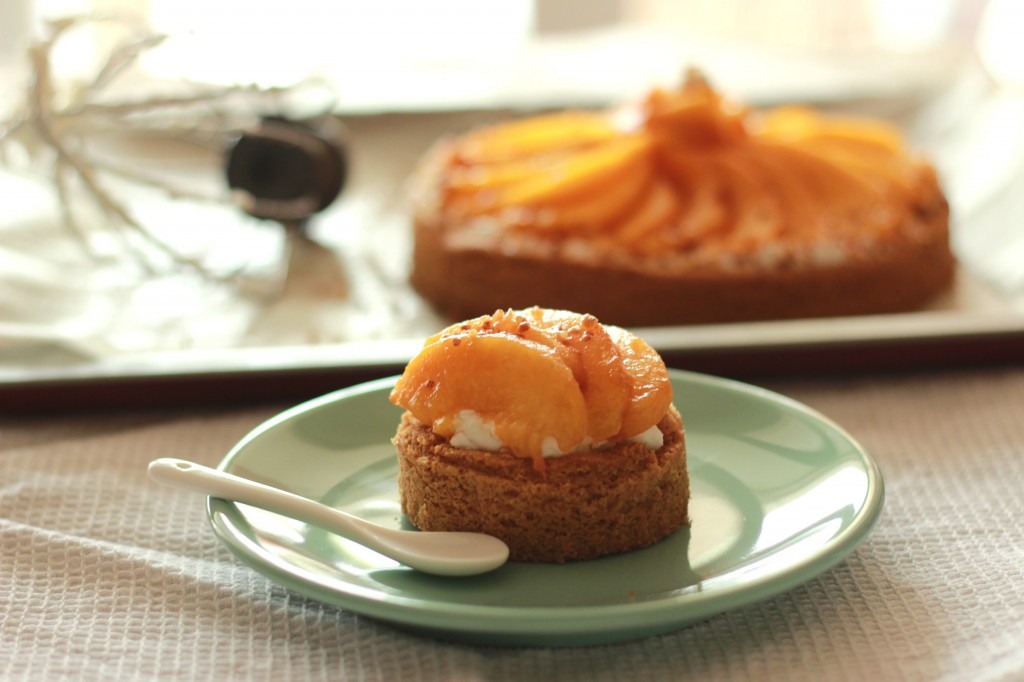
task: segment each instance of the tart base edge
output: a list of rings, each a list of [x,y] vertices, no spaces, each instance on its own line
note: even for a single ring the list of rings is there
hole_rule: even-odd
[[[663,446],[655,452],[636,442],[593,453],[579,453],[546,460],[544,473],[535,472],[531,460],[504,453],[456,449],[406,412],[394,440],[399,456],[399,483],[403,513],[421,530],[471,531],[489,533],[507,542],[513,561],[562,563],[590,559],[653,545],[688,524],[689,482],[681,417],[673,407],[658,424],[666,438]]]

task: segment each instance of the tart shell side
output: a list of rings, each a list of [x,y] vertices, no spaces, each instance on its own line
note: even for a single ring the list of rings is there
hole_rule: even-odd
[[[817,266],[810,265],[693,267],[683,259],[612,257],[597,252],[575,251],[569,255],[555,242],[504,230],[483,231],[482,238],[465,239],[466,226],[444,224],[437,216],[421,210],[415,221],[411,285],[444,316],[453,320],[466,319],[508,308],[536,306],[589,312],[605,323],[626,327],[698,324],[893,313],[918,309],[952,286],[956,265],[949,243],[947,202],[937,188],[925,194],[895,233],[845,257],[840,263]]]
[[[629,443],[596,452],[577,453],[546,460],[544,473],[535,471],[531,460],[503,452],[494,453],[456,448],[406,412],[394,440],[399,456],[399,485],[403,512],[420,530],[472,531],[494,535],[509,544],[511,560],[560,563],[594,558],[653,545],[688,523],[689,482],[682,420],[673,406],[658,425],[665,437],[664,445],[655,452],[638,443]]]

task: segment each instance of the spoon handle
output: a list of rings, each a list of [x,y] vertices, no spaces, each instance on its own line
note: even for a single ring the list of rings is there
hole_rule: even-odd
[[[170,486],[204,493],[210,496],[246,504],[316,525],[375,549],[378,544],[373,532],[364,528],[359,519],[339,510],[295,494],[192,462],[174,458],[160,458],[149,463],[148,472],[151,479]]]

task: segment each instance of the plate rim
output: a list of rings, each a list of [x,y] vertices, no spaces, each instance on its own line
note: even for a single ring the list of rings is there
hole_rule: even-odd
[[[884,480],[877,461],[845,428],[812,407],[771,390],[736,380],[690,371],[669,369],[670,377],[682,383],[714,386],[778,404],[827,426],[843,438],[857,455],[868,481],[863,502],[850,522],[833,535],[823,547],[774,571],[713,590],[671,594],[664,598],[609,604],[548,607],[466,604],[384,593],[348,582],[348,591],[338,591],[332,582],[315,574],[295,575],[293,565],[265,551],[249,539],[235,521],[242,515],[236,504],[207,497],[207,519],[217,536],[241,561],[280,585],[322,602],[400,626],[427,629],[436,633],[547,637],[607,635],[599,641],[617,641],[623,638],[610,635],[641,630],[659,632],[675,629],[725,611],[775,596],[826,572],[845,559],[865,539],[880,517],[884,502]],[[290,407],[262,422],[240,439],[216,467],[227,471],[247,446],[263,434],[296,417],[349,398],[391,387],[398,376],[389,376],[340,389]],[[437,622],[439,618],[471,618],[471,624]]]

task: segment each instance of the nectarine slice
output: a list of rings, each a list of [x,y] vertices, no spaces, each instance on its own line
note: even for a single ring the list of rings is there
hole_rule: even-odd
[[[658,138],[660,144],[684,148],[697,148],[736,143],[747,137],[742,110],[725,105],[722,97],[699,75],[689,74],[682,88],[673,92],[654,90],[644,102],[645,128]]]
[[[576,197],[574,201],[550,206],[538,206],[539,210],[547,212],[547,218],[543,224],[545,229],[556,229],[573,228],[585,232],[591,232],[603,229],[637,203],[641,194],[650,183],[653,175],[653,166],[648,162],[628,164],[618,176],[609,179],[605,186],[595,186],[591,195]]]
[[[780,214],[781,226],[787,233],[796,233],[816,227],[822,216],[819,196],[814,193],[804,179],[781,164],[769,145],[759,144],[749,146],[744,152],[742,162],[748,164],[767,184],[767,190],[776,201]]]
[[[660,421],[667,411],[673,397],[673,391],[666,366],[657,351],[641,338],[621,328],[613,326],[604,326],[618,348],[624,367],[631,379],[630,401],[622,421],[622,425],[617,437],[623,439],[636,436]]]
[[[764,148],[771,155],[781,172],[797,176],[816,192],[825,194],[822,199],[827,202],[858,195],[872,194],[870,187],[859,178],[846,170],[824,160],[819,156],[798,147],[771,143],[765,143]]]
[[[469,334],[502,336],[545,348],[569,369],[584,400],[586,412],[586,435],[596,441],[607,440],[619,433],[632,393],[632,382],[615,342],[594,316],[535,307],[523,311],[501,310],[451,326],[429,339],[426,346],[430,347],[446,339]],[[535,409],[551,410],[538,398]]]
[[[650,150],[651,140],[645,136],[635,136],[617,138],[598,146],[567,157],[562,161],[555,164],[544,173],[523,181],[500,188],[496,191],[496,206],[539,205],[549,205],[585,195],[592,195],[600,186],[629,172],[643,162]]]
[[[621,431],[623,416],[628,408],[631,397],[631,380],[622,360],[619,349],[612,338],[595,317],[565,311],[536,309],[533,315],[534,324],[542,329],[550,330],[557,342],[577,355],[579,368],[576,378],[586,404],[587,412],[587,435],[596,442],[611,439]]]
[[[663,153],[662,158],[674,182],[687,187],[689,199],[680,216],[665,237],[678,248],[685,248],[707,239],[713,234],[726,228],[727,208],[722,200],[725,190],[724,179],[712,164],[707,163],[709,156],[674,153]]]
[[[456,415],[469,408],[494,426],[495,433],[512,453],[533,458],[536,468],[542,468],[546,439],[551,438],[564,453],[583,441],[587,426],[587,411],[583,395],[572,373],[552,348],[503,333],[487,334],[468,332],[439,338],[425,346],[409,364],[389,396],[392,402],[408,410],[419,420],[430,425],[439,436],[452,437]]]
[[[847,142],[870,147],[893,154],[902,155],[904,148],[903,137],[895,127],[881,121],[854,117],[824,116],[806,107],[792,106],[794,107],[781,107],[767,113],[762,117],[758,131],[760,136],[786,142],[792,142],[807,139],[838,139]]]
[[[686,104],[650,115],[647,122],[647,129],[656,136],[660,143],[683,148],[704,148],[738,142],[746,137],[746,133],[739,119],[725,116],[713,104],[707,103]]]
[[[538,116],[490,126],[471,132],[464,137],[460,146],[459,157],[469,163],[493,163],[528,157],[540,153],[586,146],[609,140],[617,136],[618,132],[610,119],[603,114],[578,111],[569,111]]]
[[[526,180],[548,170],[553,163],[564,158],[563,154],[532,157],[485,165],[456,165],[451,169],[445,182],[445,189],[453,193],[476,192],[490,190]]]
[[[779,201],[767,189],[767,179],[737,154],[720,154],[715,156],[713,162],[722,174],[727,188],[722,199],[729,208],[733,227],[729,239],[761,244],[778,237],[782,229]]]
[[[674,188],[665,179],[659,178],[653,181],[640,204],[639,209],[618,226],[618,236],[625,244],[632,244],[642,240],[651,233],[667,224],[677,216],[682,208]]]
[[[485,315],[452,325],[426,341],[426,346],[441,338],[471,332],[482,334],[490,334],[501,333],[545,346],[552,350],[564,364],[568,366],[574,377],[579,377],[582,371],[582,366],[578,354],[572,349],[558,342],[557,334],[544,323],[542,309],[536,307],[526,311],[498,310],[490,315]]]
[[[584,399],[587,415],[586,435],[596,441],[609,439],[617,434],[621,428],[622,417],[630,399],[631,381],[620,359],[618,347],[595,317],[571,312],[534,307],[523,311],[498,311],[492,315],[484,316],[450,327],[434,338],[473,331],[479,334],[502,334],[546,347],[570,370]],[[550,409],[538,401],[537,409]]]
[[[911,166],[903,159],[875,148],[820,138],[810,138],[795,145],[795,147],[817,156],[834,166],[841,169],[880,192],[898,188],[909,189],[910,183],[909,170]]]

